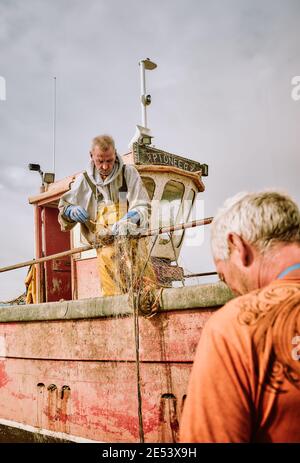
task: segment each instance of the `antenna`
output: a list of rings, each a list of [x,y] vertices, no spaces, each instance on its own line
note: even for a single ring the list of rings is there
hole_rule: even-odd
[[[53,77],[54,83],[54,87],[53,106],[53,172],[55,175],[55,164],[56,146],[56,77]]]

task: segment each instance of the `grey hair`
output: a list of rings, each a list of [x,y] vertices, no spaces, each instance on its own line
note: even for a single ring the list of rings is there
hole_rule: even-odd
[[[113,138],[109,135],[103,134],[105,135],[100,135],[93,138],[92,143],[91,149],[93,150],[95,146],[97,146],[103,151],[107,151],[111,146],[114,150],[115,148],[115,143]]]
[[[279,242],[300,243],[300,212],[298,206],[287,194],[276,191],[264,191],[262,192],[252,193],[242,192],[225,201],[224,206],[218,211],[213,220],[211,227],[211,240],[212,252],[215,259],[226,260],[229,256],[229,250],[227,239],[230,232],[236,233],[250,243],[254,245],[262,252]]]

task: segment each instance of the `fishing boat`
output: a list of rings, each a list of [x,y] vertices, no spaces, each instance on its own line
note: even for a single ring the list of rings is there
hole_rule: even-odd
[[[34,208],[35,260],[18,266],[33,264],[36,270],[34,295],[35,303],[2,307],[0,311],[0,442],[177,442],[179,423],[194,355],[204,325],[213,312],[226,303],[233,295],[222,282],[174,287],[174,282],[184,282],[185,276],[177,261],[185,239],[185,230],[189,227],[210,224],[211,218],[188,222],[197,198],[205,189],[203,178],[207,173],[207,165],[156,148],[151,145],[151,136],[144,117],[142,126],[137,126],[138,134],[132,144],[132,149],[123,156],[124,163],[136,165],[152,202],[162,207],[152,207],[151,226],[148,234],[153,243],[151,257],[160,285],[156,292],[156,311],[149,312],[135,303],[131,293],[101,297],[95,249],[84,241],[77,226],[71,232],[63,233],[57,219],[59,198],[70,188],[78,173],[52,183],[45,182],[40,193],[28,199]],[[148,60],[143,60],[141,67],[151,69]],[[144,107],[147,105],[147,96],[143,87]]]

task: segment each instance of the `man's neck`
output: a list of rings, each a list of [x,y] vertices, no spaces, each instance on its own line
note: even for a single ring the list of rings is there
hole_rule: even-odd
[[[280,244],[266,252],[266,253],[262,258],[259,274],[259,288],[267,285],[271,282],[277,279],[281,272],[282,272],[287,268],[297,263],[300,263],[300,246],[295,243],[288,244],[284,243]],[[300,269],[297,269],[290,272],[289,276],[295,278],[300,277]]]
[[[108,175],[102,175],[100,171],[94,166],[93,173],[93,175],[96,181],[99,181],[101,179],[103,183],[106,179],[107,179]]]

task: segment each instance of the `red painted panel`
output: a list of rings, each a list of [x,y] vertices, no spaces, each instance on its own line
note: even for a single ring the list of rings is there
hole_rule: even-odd
[[[118,318],[105,318],[81,320],[0,323],[0,400],[1,418],[41,428],[105,442],[139,442],[139,429],[133,316]],[[150,319],[139,317],[140,333],[140,369],[143,419],[145,442],[176,442],[179,421],[195,350],[204,324],[214,310],[192,309],[161,313]]]
[[[97,258],[88,258],[90,259],[75,260],[75,265],[77,292],[77,298],[81,299],[93,297],[97,297],[101,296],[101,293],[99,277],[97,266]]]
[[[138,410],[136,376],[135,363],[88,362],[51,361],[9,359],[1,361],[8,381],[0,390],[1,418],[41,428],[105,442],[139,442]],[[171,442],[177,439],[178,423],[191,366],[190,364],[149,364],[141,364],[141,378],[142,406],[145,442]],[[169,416],[170,408],[173,413]]]
[[[69,255],[60,259],[53,260],[45,263],[46,297],[46,302],[59,301],[60,299],[71,300],[72,298],[71,281],[71,259]],[[58,209],[55,208],[45,207],[43,221],[44,228],[43,241],[43,248],[45,256],[65,251],[70,249],[70,233],[62,232],[57,218],[58,216]]]
[[[0,336],[5,337],[5,345],[6,355],[10,357],[52,359],[131,361],[135,361],[134,324],[133,316],[118,318],[106,318],[83,320],[50,321],[25,323],[5,324],[0,324]],[[204,325],[207,320],[211,315],[211,310],[203,311],[196,309],[192,311],[182,311],[166,312],[149,319],[139,317],[140,335],[140,358],[144,361],[169,361],[184,362],[193,360],[194,353]]]

